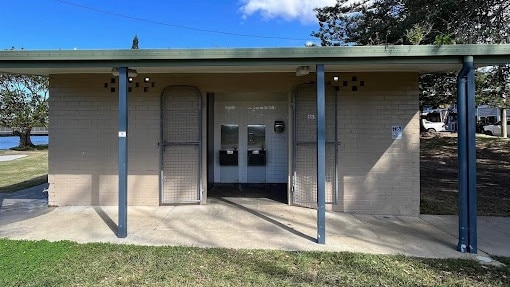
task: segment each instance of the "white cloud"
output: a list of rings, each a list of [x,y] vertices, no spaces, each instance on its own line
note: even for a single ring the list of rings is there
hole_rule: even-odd
[[[336,4],[336,0],[242,0],[241,11],[243,13],[243,17],[247,17],[257,13],[259,13],[265,18],[276,18],[280,17],[286,20],[298,20],[304,23],[312,23],[317,21],[313,9],[319,7],[332,6]]]

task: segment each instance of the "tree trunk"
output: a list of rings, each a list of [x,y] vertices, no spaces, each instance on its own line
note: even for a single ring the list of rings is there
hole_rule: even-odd
[[[508,109],[504,108],[502,109],[501,110],[501,135],[503,138],[507,138],[508,133],[507,132],[508,127],[507,126],[507,110]]]
[[[13,131],[13,133],[14,135],[19,137],[19,143],[18,148],[32,148],[36,146],[32,143],[30,136],[31,132],[31,128],[26,128],[28,129],[23,129],[20,131],[17,130]]]

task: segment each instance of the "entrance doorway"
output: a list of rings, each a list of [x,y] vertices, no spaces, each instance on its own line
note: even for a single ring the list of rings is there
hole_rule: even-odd
[[[224,196],[265,197],[277,200],[281,202],[286,202],[286,189],[288,177],[288,130],[284,128],[288,120],[289,103],[287,94],[275,94],[239,93],[233,94],[217,93],[213,96],[209,95],[208,100],[208,120],[214,124],[208,125],[209,142],[208,171],[209,191],[207,196]]]
[[[288,204],[287,191],[287,183],[270,184],[272,183],[256,184],[228,184],[216,183],[208,192],[208,198],[235,198],[240,197],[244,198],[261,199],[268,199],[272,201]]]

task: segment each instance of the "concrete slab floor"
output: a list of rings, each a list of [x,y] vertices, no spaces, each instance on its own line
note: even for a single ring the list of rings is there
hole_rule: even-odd
[[[350,214],[346,213],[326,212],[326,245],[315,244],[316,232],[316,210],[290,206],[265,198],[219,197],[209,199],[208,205],[194,205],[147,207],[128,207],[128,238],[120,239],[116,237],[118,209],[114,206],[102,207],[67,207],[49,208],[37,204],[19,205],[4,204],[12,200],[0,195],[0,238],[35,240],[45,239],[50,241],[69,240],[82,243],[91,242],[106,242],[123,244],[213,247],[255,249],[268,249],[322,251],[344,251],[380,254],[402,254],[412,256],[438,258],[476,258],[476,256],[457,252],[457,216],[441,216],[423,215],[419,217]],[[484,258],[490,255],[510,256],[510,249],[506,247],[510,239],[510,218],[479,217],[479,252],[477,256]],[[46,199],[38,199],[41,203]]]

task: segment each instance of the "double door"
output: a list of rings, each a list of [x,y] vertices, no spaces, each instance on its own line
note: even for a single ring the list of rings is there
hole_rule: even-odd
[[[266,168],[268,152],[266,142],[266,126],[262,124],[250,124],[242,127],[237,124],[222,124],[220,129],[221,135],[221,140],[220,149],[218,153],[220,169],[220,177],[222,183],[266,183]]]

